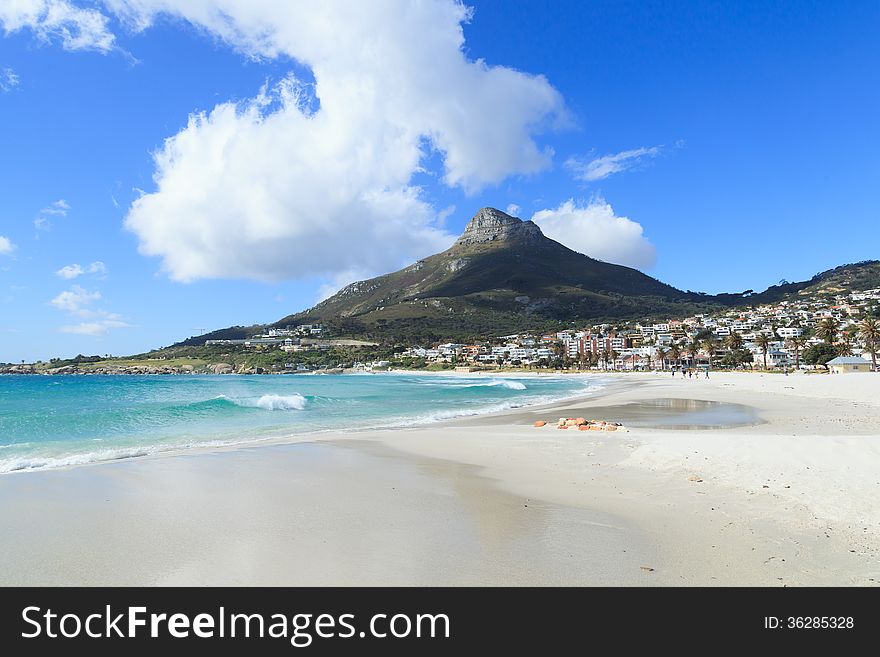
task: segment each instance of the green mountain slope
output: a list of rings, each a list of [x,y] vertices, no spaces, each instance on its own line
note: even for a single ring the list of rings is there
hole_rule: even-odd
[[[393,273],[351,284],[315,307],[280,320],[277,325],[323,322],[337,330],[379,337],[386,335],[448,336],[454,338],[551,326],[560,322],[635,317],[658,313],[677,314],[702,310],[712,305],[701,295],[683,292],[631,268],[606,263],[575,252],[543,235],[535,223],[521,220],[491,208],[484,208],[476,214],[456,243],[447,250]]]
[[[880,261],[870,260],[840,266],[817,274],[807,281],[782,283],[759,293],[725,294],[716,295],[712,298],[724,305],[734,306],[743,305],[756,305],[813,296],[832,295],[880,288]]]
[[[880,287],[880,261],[870,261],[840,267],[816,275],[809,281],[772,286],[765,291],[715,295],[681,291],[631,268],[603,262],[574,251],[543,235],[538,226],[491,208],[483,208],[473,217],[456,243],[447,250],[392,273],[351,284],[312,308],[285,317],[270,325],[275,327],[320,322],[329,326],[334,336],[353,336],[380,340],[413,342],[441,339],[462,339],[522,331],[550,329],[575,322],[680,317],[724,308],[773,302],[796,296]],[[223,329],[180,343],[201,345],[206,339],[243,338],[267,327],[254,326]]]

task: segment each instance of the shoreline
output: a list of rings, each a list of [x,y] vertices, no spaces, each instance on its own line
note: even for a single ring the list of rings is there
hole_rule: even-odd
[[[314,429],[298,433],[256,438],[252,437],[226,442],[219,440],[187,446],[170,446],[144,453],[124,454],[72,463],[34,467],[24,467],[0,472],[0,478],[5,476],[52,471],[117,463],[132,460],[145,460],[180,456],[190,454],[196,455],[265,446],[312,443],[324,441],[328,435],[342,434],[346,436],[368,432],[405,430],[415,428],[454,426],[460,421],[481,417],[503,416],[508,412],[531,408],[544,408],[571,401],[588,399],[598,390],[590,389],[539,403],[521,403],[514,399],[509,400],[510,406],[500,409],[489,410],[485,407],[471,410],[460,410],[450,417],[425,420],[413,419],[362,427]],[[441,373],[419,372],[420,375],[471,378],[480,373],[450,372]],[[613,382],[591,373],[580,372],[566,375],[585,379],[598,378],[605,384],[598,389],[599,393]],[[387,372],[363,372],[350,374],[367,375],[410,374],[405,369]],[[544,378],[547,374],[522,372],[520,378]],[[194,375],[199,376],[257,376],[241,374],[225,374],[221,375]],[[141,376],[170,376],[162,374]],[[130,448],[138,452],[142,448]]]
[[[9,530],[0,545],[22,577],[14,583],[115,583],[248,584],[265,580],[291,585],[316,581],[303,569],[290,565],[263,570],[239,545],[242,541],[258,553],[300,549],[300,544],[331,546],[335,562],[325,564],[320,583],[476,584],[767,585],[876,585],[880,578],[880,507],[874,496],[880,475],[880,377],[739,376],[714,373],[710,380],[688,381],[661,375],[601,374],[609,383],[599,394],[419,427],[327,433],[315,441],[244,445],[91,464],[102,468],[69,468],[15,473],[21,477],[0,477],[0,498],[17,500],[0,511],[0,519]],[[514,417],[552,420],[564,414],[670,396],[753,405],[764,423],[723,429],[678,431],[638,428],[612,434],[556,430],[515,423]],[[133,574],[121,574],[109,567],[118,554],[98,558],[85,549],[64,572],[88,573],[84,581],[73,575],[36,576],[51,555],[41,545],[81,541],[102,553],[101,540],[115,546],[116,523],[133,518],[149,530],[142,543],[125,548],[154,565]],[[392,568],[402,546],[440,565],[430,573],[414,568],[404,578]],[[190,539],[212,555],[197,573],[182,574],[174,563],[185,560]],[[263,530],[245,532],[228,544],[219,530],[258,521]],[[164,541],[172,545],[168,563],[156,559],[154,552]],[[366,571],[358,570],[364,549],[377,559]],[[206,526],[193,509],[209,509],[214,522]],[[308,491],[288,489],[297,482],[310,482]],[[177,492],[171,500],[155,491],[164,488]],[[290,532],[290,526],[308,527],[304,535]],[[65,513],[79,519],[79,527],[64,520]],[[155,517],[162,508],[172,519]],[[357,480],[356,494],[346,481]],[[426,536],[438,546],[423,545]]]

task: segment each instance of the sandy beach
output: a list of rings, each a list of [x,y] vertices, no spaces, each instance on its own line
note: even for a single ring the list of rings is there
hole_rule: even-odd
[[[71,468],[0,475],[0,550],[5,557],[0,582],[5,585],[635,585],[876,585],[880,578],[880,375],[713,373],[708,381],[655,374],[595,375],[609,384],[589,397],[410,429],[320,434],[314,441],[136,459]],[[534,428],[534,420],[554,421],[562,415],[621,421],[628,430],[612,433]]]

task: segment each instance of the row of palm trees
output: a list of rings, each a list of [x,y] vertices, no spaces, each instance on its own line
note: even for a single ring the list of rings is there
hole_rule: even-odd
[[[710,367],[712,363],[712,359],[717,352],[717,343],[711,339],[695,340],[685,344],[673,343],[669,348],[659,347],[656,351],[656,353],[661,365],[661,369],[665,369],[667,361],[677,362],[681,360],[683,356],[688,356],[690,361],[695,363],[697,357],[701,351],[708,355]]]
[[[818,324],[816,328],[816,335],[829,345],[834,345],[839,356],[847,356],[852,355],[854,339],[857,337],[871,356],[872,368],[877,370],[877,353],[880,346],[880,320],[873,317],[867,317],[860,322],[854,332],[842,332],[837,321],[832,318],[827,318]]]
[[[873,368],[877,370],[877,353],[880,348],[880,320],[869,316],[859,323],[856,331],[845,332],[841,330],[839,322],[832,318],[823,319],[814,329],[815,335],[834,348],[836,354],[842,356],[851,355],[855,338],[858,338],[871,357]],[[696,364],[697,357],[701,353],[708,357],[709,366],[712,367],[714,358],[722,346],[731,352],[743,350],[744,340],[741,334],[732,332],[720,342],[714,338],[694,339],[685,343],[674,343],[668,347],[659,347],[656,351],[656,361],[664,371],[668,362],[677,363],[685,356],[692,364]],[[607,369],[620,355],[613,350],[604,350],[597,354],[588,353],[581,355],[579,365],[588,367],[602,364]],[[807,343],[807,336],[796,336],[785,339],[785,346],[794,354],[796,370],[800,367],[801,356]],[[768,369],[768,356],[775,332],[761,333],[756,336],[754,341],[761,351],[764,369]]]
[[[707,356],[711,368],[714,359],[720,345],[714,338],[706,338],[701,340],[693,340],[684,344],[674,343],[669,347],[660,347],[655,351],[664,370],[667,361],[677,362],[685,355],[693,364],[701,352]],[[724,339],[723,346],[731,350],[737,350],[743,348],[743,340],[741,334],[733,333]]]
[[[838,355],[845,356],[852,354],[854,335],[857,335],[870,355],[873,369],[877,370],[877,353],[880,348],[880,320],[869,316],[860,322],[855,332],[841,332],[839,323],[834,318],[826,318],[815,327],[815,334],[826,343],[834,346]],[[684,353],[695,363],[697,355],[702,351],[708,358],[710,368],[719,345],[713,337],[700,340],[693,340],[683,345],[673,344],[668,348],[658,347],[657,354],[663,369],[667,360],[678,361]],[[794,353],[795,361],[795,368],[799,370],[801,353],[806,345],[808,339],[804,336],[794,336],[785,340],[785,346]],[[764,369],[768,369],[767,358],[773,338],[769,333],[759,333],[754,341],[762,353]],[[732,331],[723,341],[723,346],[732,351],[737,351],[743,348],[744,342],[742,335]]]

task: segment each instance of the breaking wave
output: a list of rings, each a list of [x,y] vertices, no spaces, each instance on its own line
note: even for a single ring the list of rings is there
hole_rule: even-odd
[[[192,405],[207,405],[212,403],[227,404],[248,408],[256,408],[273,411],[276,410],[302,410],[306,407],[307,401],[306,397],[297,393],[287,395],[269,394],[265,394],[257,398],[232,398],[222,395],[214,399],[207,402],[199,402]]]
[[[285,395],[269,394],[261,396],[256,402],[256,407],[266,410],[302,410],[305,408],[307,401],[305,397],[297,393],[290,395]]]

